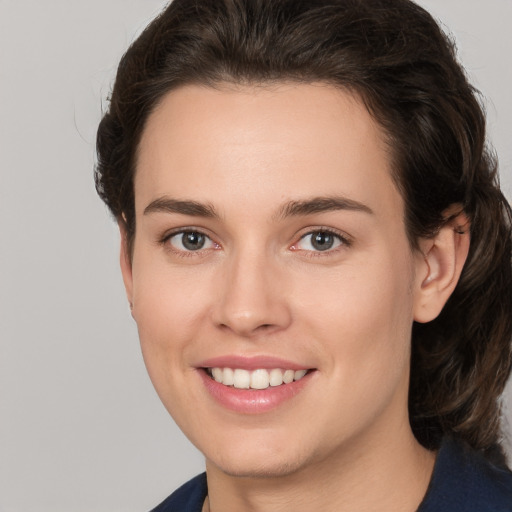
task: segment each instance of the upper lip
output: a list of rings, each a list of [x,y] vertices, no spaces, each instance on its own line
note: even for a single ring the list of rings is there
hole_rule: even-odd
[[[263,355],[257,356],[223,355],[211,358],[202,361],[196,365],[199,368],[221,368],[244,369],[250,371],[261,369],[273,369],[277,368],[281,369],[302,370],[311,369],[310,366],[272,356]]]

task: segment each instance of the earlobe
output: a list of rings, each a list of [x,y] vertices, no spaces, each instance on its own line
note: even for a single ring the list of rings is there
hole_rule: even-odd
[[[414,320],[423,323],[431,321],[437,317],[457,285],[459,279],[468,254],[470,241],[469,226],[469,221],[465,213],[459,213],[444,224],[434,237],[421,240],[420,245],[421,252],[418,256],[419,262],[416,267],[417,284],[415,292],[414,311]],[[445,218],[451,218],[448,213]]]
[[[130,309],[133,310],[133,287],[132,268],[131,255],[129,249],[128,237],[126,225],[123,219],[118,220],[118,225],[120,232],[120,265],[124,284],[128,301],[129,301]]]

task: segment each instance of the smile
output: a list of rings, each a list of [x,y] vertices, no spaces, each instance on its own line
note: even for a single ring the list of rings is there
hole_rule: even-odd
[[[289,384],[295,381],[299,381],[307,374],[308,370],[304,369],[298,370],[274,368],[275,369],[258,369],[251,371],[245,369],[224,367],[226,368],[216,367],[206,368],[207,374],[218,383],[238,389],[246,389],[263,390],[271,387],[275,387]]]

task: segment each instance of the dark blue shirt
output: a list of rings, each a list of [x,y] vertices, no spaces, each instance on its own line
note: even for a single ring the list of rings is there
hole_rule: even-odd
[[[470,449],[467,445],[447,438],[443,443],[438,454],[430,484],[425,497],[417,512],[512,512],[512,473],[506,468],[499,468],[487,461],[481,454]]]
[[[512,472],[505,468],[499,468],[491,464],[481,455],[460,442],[447,438],[442,444],[437,457],[432,478],[425,497],[416,512],[512,512]],[[201,512],[202,506],[207,493],[206,473],[203,473],[186,483],[151,512]]]

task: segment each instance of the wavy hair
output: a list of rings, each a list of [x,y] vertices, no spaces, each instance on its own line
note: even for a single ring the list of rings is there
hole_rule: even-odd
[[[121,60],[107,110],[98,128],[95,179],[98,193],[118,220],[125,223],[130,245],[135,234],[134,183],[137,148],[147,119],[164,95],[181,85],[196,83],[214,87],[221,83],[270,83],[278,81],[323,82],[358,93],[387,136],[393,163],[393,178],[404,199],[406,228],[412,249],[416,249],[418,238],[433,236],[446,220],[445,212],[455,204],[470,218],[470,252],[458,285],[438,318],[426,324],[413,324],[409,408],[411,425],[417,438],[425,447],[436,448],[444,435],[453,435],[490,454],[499,451],[500,431],[499,399],[511,370],[512,294],[511,250],[511,210],[499,187],[495,159],[486,146],[484,111],[456,56],[454,45],[425,10],[408,0],[174,0],[141,34]]]

